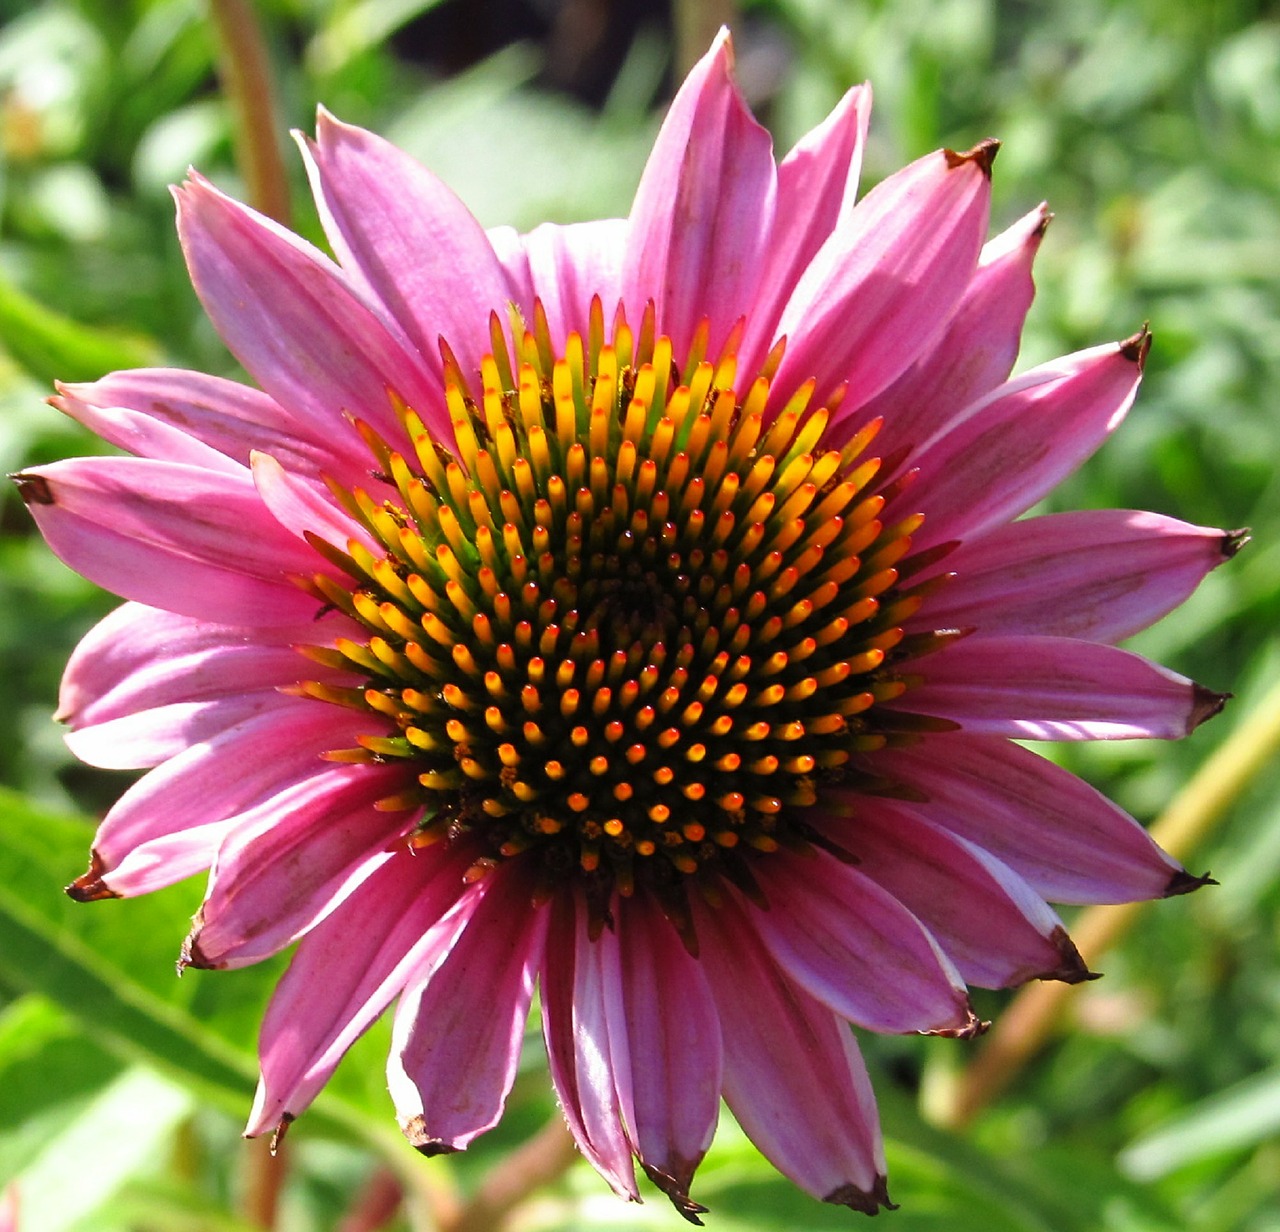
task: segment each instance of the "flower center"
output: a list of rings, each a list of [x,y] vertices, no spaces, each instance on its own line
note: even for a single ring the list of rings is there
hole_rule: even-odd
[[[365,674],[368,685],[352,691],[310,681],[304,691],[376,713],[380,730],[333,758],[407,762],[415,784],[385,806],[422,808],[415,844],[473,836],[483,852],[471,875],[525,853],[541,861],[546,880],[582,877],[604,895],[644,884],[666,900],[681,899],[689,876],[716,872],[750,888],[753,854],[818,840],[805,815],[828,781],[874,787],[858,755],[880,747],[911,718],[879,707],[908,688],[901,661],[941,637],[904,639],[901,622],[922,600],[900,584],[899,568],[921,516],[883,525],[886,490],[873,491],[882,461],[863,456],[879,425],[870,425],[837,450],[821,448],[829,411],[811,406],[806,386],[777,414],[765,415],[778,349],[761,374],[739,381],[732,341],[716,362],[705,360],[705,328],[679,369],[668,338],[655,337],[651,310],[635,333],[620,313],[607,340],[597,302],[588,339],[573,335],[557,358],[540,315],[513,357],[500,347],[483,363],[478,401],[446,353],[446,395],[455,433],[451,447],[431,437],[411,408],[399,407],[415,456],[407,458],[361,427],[395,496],[379,501],[364,491],[335,491],[367,534],[342,553],[315,541],[355,582],[350,589],[317,574],[315,592],[363,624],[369,637],[306,651],[316,660]]]

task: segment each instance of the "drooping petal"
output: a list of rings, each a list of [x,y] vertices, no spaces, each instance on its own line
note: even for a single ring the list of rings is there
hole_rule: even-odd
[[[914,539],[916,549],[970,536],[1022,514],[1090,456],[1122,420],[1135,396],[1148,343],[1145,335],[1123,343],[1092,348],[1046,364],[1012,381],[964,411],[935,437],[923,443],[910,460],[918,470],[917,482],[907,489],[904,501],[923,510],[927,521]]]
[[[660,330],[671,337],[677,355],[687,350],[695,328],[703,316],[710,318],[709,354],[714,358],[736,320],[751,311],[775,210],[776,172],[769,133],[753,118],[734,82],[732,47],[727,30],[722,30],[712,47],[689,74],[673,102],[649,158],[632,207],[622,275],[623,299],[635,313],[652,298]]]
[[[513,292],[483,228],[451,189],[404,152],[367,130],[340,122],[321,107],[317,119],[315,143],[301,143],[326,234],[348,277],[372,302],[383,304],[433,373],[438,370],[439,338],[444,336],[468,375],[478,372],[481,358],[489,349],[489,315],[496,311],[503,320]]]
[[[896,379],[943,329],[972,278],[987,225],[993,146],[983,146],[967,157],[940,151],[916,162],[876,186],[832,233],[798,282],[772,333],[788,338],[787,350],[773,384],[780,398],[815,377],[814,398],[820,403],[845,381],[849,392],[838,411],[842,420]]]
[[[1038,977],[1078,982],[1089,974],[1058,917],[1016,873],[976,845],[918,816],[895,802],[858,796],[845,801],[846,813],[838,820],[829,817],[824,830],[856,857],[858,870],[882,886],[923,921],[967,983],[992,988],[1010,987]]]
[[[351,432],[348,415],[367,420],[387,441],[399,441],[403,434],[387,390],[393,390],[437,430],[449,430],[442,395],[430,358],[409,351],[360,297],[339,268],[292,233],[225,196],[197,176],[177,192],[179,231],[192,280],[209,316],[230,349],[267,394],[294,414],[337,436]]]
[[[303,542],[311,534],[346,553],[352,539],[375,551],[376,546],[366,530],[334,502],[332,496],[283,467],[278,460],[266,454],[255,451],[251,456],[251,470],[254,484],[263,504],[279,525]]]
[[[321,1089],[348,1048],[396,997],[435,940],[432,928],[452,908],[465,888],[463,873],[476,854],[464,844],[440,845],[416,853],[402,848],[392,859],[374,868],[343,902],[302,939],[264,1014],[260,1045],[261,1079],[246,1132],[249,1137],[265,1132],[298,1116]]]
[[[877,882],[821,850],[805,855],[776,851],[756,871],[770,909],[748,912],[755,933],[786,975],[840,1016],[872,1030],[901,1033],[916,1032],[967,1034],[977,1026],[962,980],[919,919]]]
[[[956,576],[928,602],[928,627],[973,627],[976,637],[994,634],[1040,634],[1116,643],[1148,626],[1183,602],[1208,572],[1233,555],[1242,540],[1240,534],[1190,525],[1158,514],[1124,510],[1088,510],[1046,515],[1005,524],[965,543],[946,558],[945,568]]]
[[[568,1125],[581,1151],[620,1197],[640,1201],[613,1068],[605,997],[610,992],[601,976],[599,947],[588,935],[586,908],[579,891],[569,890],[553,901],[540,984],[543,1025],[551,1078]]]
[[[1221,709],[1224,698],[1138,655],[1105,645],[1069,638],[1011,635],[964,639],[950,645],[920,663],[925,682],[888,706],[955,720],[970,732],[1042,740],[1180,738]]]
[[[497,1124],[516,1073],[537,970],[541,963],[550,907],[532,905],[533,884],[522,867],[509,864],[492,871],[469,896],[468,919],[437,963],[410,982],[398,1006],[388,1070],[389,1087],[403,1128],[411,1144],[428,1155],[464,1149],[475,1137]]]
[[[889,1206],[883,1153],[873,1093],[852,1033],[833,1013],[786,978],[768,954],[749,940],[752,930],[741,907],[728,900],[714,909],[699,909],[696,919],[702,962],[719,1009],[724,1045],[724,1098],[745,1132],[774,1166],[808,1192],[826,1201],[874,1214],[882,1206]]]
[[[587,338],[591,299],[599,295],[606,319],[611,319],[621,296],[621,268],[627,244],[627,220],[611,219],[565,225],[543,224],[522,238],[522,258],[530,284],[530,295],[540,300],[546,313],[552,344],[560,349],[571,331]]]
[[[1193,887],[1196,881],[1154,843],[1140,824],[1086,782],[1044,758],[1003,738],[957,732],[939,735],[918,746],[887,749],[876,755],[876,770],[927,795],[927,802],[901,805],[962,836],[998,857],[1049,901],[1078,904],[1113,903],[1156,898]]]
[[[1034,294],[1031,268],[1050,216],[1042,205],[984,246],[977,267],[944,332],[897,380],[841,423],[837,437],[848,435],[877,417],[884,421],[874,441],[875,451],[884,457],[929,438],[975,401],[991,392],[1007,379],[1017,357],[1023,325]]]
[[[92,581],[124,597],[200,619],[229,624],[299,624],[316,613],[317,603],[286,580],[290,573],[312,574],[322,560],[288,533],[265,511],[246,471],[237,476],[181,464],[131,458],[73,459],[34,469],[20,477],[21,489],[43,534],[60,558]]]
[[[241,968],[278,952],[313,926],[382,863],[392,858],[394,841],[403,835],[411,819],[404,811],[380,811],[376,801],[401,789],[410,775],[398,767],[330,765],[282,789],[254,818],[242,818],[219,847],[206,893],[184,948],[184,963],[201,969]]]

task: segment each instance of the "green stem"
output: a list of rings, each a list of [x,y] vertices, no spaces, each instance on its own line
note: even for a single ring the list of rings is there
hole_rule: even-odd
[[[275,112],[269,58],[259,19],[250,0],[208,0],[211,19],[217,33],[219,48],[219,73],[233,116],[233,137],[238,167],[244,179],[250,203],[261,212],[287,226],[290,213],[289,189],[278,139],[279,126]]]

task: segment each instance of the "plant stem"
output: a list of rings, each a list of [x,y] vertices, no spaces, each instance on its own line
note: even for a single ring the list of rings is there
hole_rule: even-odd
[[[216,30],[219,49],[219,74],[233,117],[233,138],[238,166],[244,179],[250,203],[261,212],[287,226],[290,212],[288,184],[278,140],[279,126],[275,112],[269,59],[261,24],[250,0],[208,0],[211,20]]]
[[[1150,829],[1153,838],[1175,858],[1184,861],[1204,843],[1243,789],[1270,763],[1280,749],[1280,681],[1211,756]],[[1079,985],[1044,983],[1026,986],[1005,1010],[975,1057],[932,1118],[950,1129],[964,1128],[1009,1085],[1061,1024]],[[1081,913],[1071,932],[1086,961],[1095,961],[1125,936],[1146,904],[1095,906]]]
[[[275,1229],[280,1196],[288,1166],[286,1153],[283,1144],[273,1153],[266,1138],[248,1140],[243,1147],[246,1153],[245,1172],[245,1190],[243,1196],[243,1212],[247,1222],[262,1229]]]

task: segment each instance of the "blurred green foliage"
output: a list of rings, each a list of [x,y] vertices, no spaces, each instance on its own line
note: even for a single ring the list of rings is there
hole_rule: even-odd
[[[927,149],[1000,135],[994,219],[1003,226],[1045,198],[1058,215],[1042,252],[1023,364],[1128,333],[1149,319],[1157,336],[1139,405],[1118,437],[1054,498],[1054,507],[1136,506],[1216,526],[1252,525],[1255,544],[1135,647],[1238,698],[1223,716],[1182,746],[1144,742],[1065,750],[1063,758],[1141,817],[1152,819],[1280,675],[1280,427],[1280,14],[1262,0],[760,0],[743,4],[736,40],[742,84],[784,150],[856,81],[871,79],[878,99],[866,176],[874,181]],[[50,721],[61,667],[78,637],[113,603],[51,559],[8,489],[0,507],[0,777],[13,790],[0,801],[0,1184],[17,1176],[26,1191],[26,1229],[236,1229],[252,1226],[234,1212],[246,1157],[234,1134],[252,1095],[254,1026],[279,966],[172,979],[168,968],[199,892],[189,885],[140,903],[73,906],[57,890],[82,868],[90,815],[105,808],[123,783],[72,763]],[[1149,909],[1050,1047],[964,1138],[928,1128],[916,1105],[964,1062],[963,1046],[942,1041],[865,1040],[884,1111],[900,1232],[1095,1229],[1123,1232],[1273,1232],[1280,1227],[1280,912],[1280,776],[1273,768],[1252,785],[1193,867],[1212,867],[1223,886]],[[174,236],[167,186],[193,165],[238,194],[230,112],[217,86],[217,48],[199,0],[0,0],[0,464],[7,470],[100,447],[42,403],[51,382],[156,360],[234,373],[191,293]],[[591,31],[554,18],[570,5],[471,4],[467,0],[268,0],[262,4],[283,127],[310,127],[316,103],[382,132],[444,174],[487,225],[625,213],[673,74],[669,25],[656,5],[602,74],[591,75]],[[380,1026],[359,1047],[294,1136],[280,1228],[329,1229],[396,1136],[380,1070],[387,1034]],[[720,1230],[845,1227],[848,1213],[818,1206],[775,1176],[727,1119],[696,1189]],[[624,1208],[580,1165],[519,1226],[582,1230],[676,1225],[662,1199]],[[533,1047],[504,1125],[457,1162],[413,1163],[465,1187],[553,1111]],[[297,159],[290,160],[297,228],[319,234]],[[611,21],[632,6],[598,4]]]

